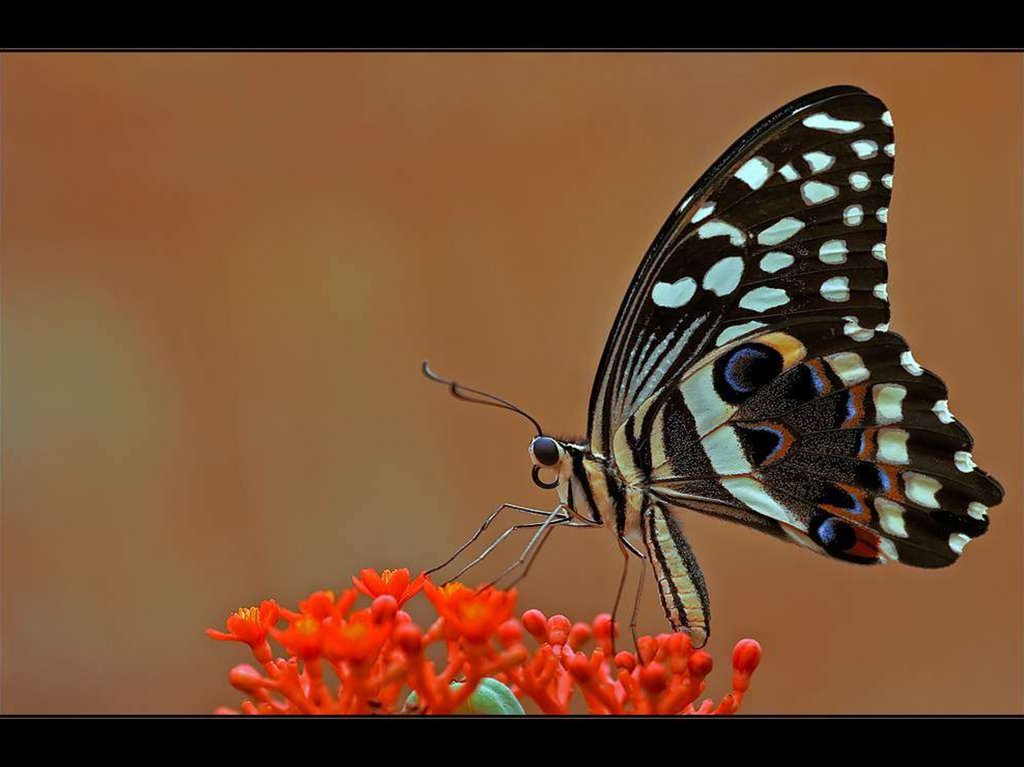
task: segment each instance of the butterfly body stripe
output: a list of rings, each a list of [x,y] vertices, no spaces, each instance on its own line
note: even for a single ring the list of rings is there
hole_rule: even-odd
[[[687,630],[695,648],[703,647],[710,635],[710,609],[706,585],[703,575],[677,522],[668,508],[646,497],[642,513],[644,543],[658,582],[659,590],[666,616],[675,631]]]

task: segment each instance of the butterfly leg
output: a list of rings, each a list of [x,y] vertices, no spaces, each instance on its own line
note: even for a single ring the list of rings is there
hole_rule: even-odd
[[[572,517],[567,513],[567,508],[560,503],[543,523],[524,525],[519,527],[539,527],[522,552],[519,558],[487,585],[487,587],[494,585],[515,570],[525,565],[525,569],[510,583],[505,588],[509,588],[527,575],[534,560],[546,541],[549,533],[554,525],[565,527],[592,527],[592,525],[572,521]]]
[[[505,539],[518,530],[541,528],[531,541],[527,548],[528,550],[539,533],[552,526],[569,524],[571,518],[559,507],[552,512],[545,512],[545,522],[516,524],[508,528],[495,540],[485,548],[482,553],[452,576],[449,581],[455,580],[480,563],[496,549]]]
[[[615,621],[626,581],[628,573],[630,558],[630,553],[642,559],[646,559],[645,555],[637,550],[627,539],[619,537],[619,546],[623,556],[623,567],[617,592],[611,615],[613,628],[611,637],[612,645],[612,657],[616,654],[615,636]],[[634,605],[634,618],[635,620],[636,608]]]
[[[638,637],[636,628],[637,624],[637,618],[641,601],[647,570],[647,567],[642,565],[640,577],[636,593],[630,624],[630,629],[637,657],[639,660],[640,656]]]
[[[674,631],[684,631],[689,634],[694,648],[702,648],[710,635],[710,609],[705,579],[679,524],[668,507],[659,501],[647,499],[641,514],[644,539],[659,587],[659,593],[665,613]]]
[[[426,574],[431,574],[445,567],[455,560],[458,556],[470,546],[486,531],[491,524],[504,510],[509,509],[532,515],[548,517],[551,512],[544,510],[534,509],[513,504],[508,503],[504,503],[488,516],[476,532],[445,561],[437,566],[426,571]]]
[[[620,549],[623,556],[623,566],[617,591],[611,615],[611,633],[612,659],[616,654],[616,644],[615,640],[616,634],[616,618],[621,598],[627,578],[629,568],[630,556],[626,549],[622,546],[620,540]]]

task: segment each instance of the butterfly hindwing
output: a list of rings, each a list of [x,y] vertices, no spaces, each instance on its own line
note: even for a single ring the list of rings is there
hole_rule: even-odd
[[[642,403],[706,353],[741,335],[798,317],[825,314],[849,316],[866,330],[888,322],[885,252],[885,237],[895,149],[888,110],[882,102],[857,88],[839,87],[816,92],[780,109],[745,135],[700,179],[659,232],[629,288],[605,348],[592,392],[589,416],[590,447],[597,455],[611,455],[613,434]]]
[[[946,389],[941,380],[918,365],[901,337],[890,332],[851,330],[845,320],[806,319],[776,331],[752,335],[719,349],[688,371],[675,386],[644,403],[615,436],[620,448],[645,439],[651,446],[649,464],[631,464],[634,482],[643,482],[666,501],[758,526],[757,517],[767,517],[769,530],[835,558],[861,563],[897,560],[920,567],[939,567],[955,562],[967,541],[987,531],[987,509],[1003,498],[999,484],[973,464],[970,435],[949,412]]]

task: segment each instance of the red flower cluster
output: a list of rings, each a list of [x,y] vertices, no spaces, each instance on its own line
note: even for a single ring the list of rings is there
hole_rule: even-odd
[[[230,684],[248,696],[239,707],[244,714],[295,714],[446,713],[488,710],[489,693],[504,684],[519,700],[530,700],[543,714],[568,714],[574,694],[578,691],[592,714],[730,714],[737,711],[762,654],[759,644],[750,638],[737,643],[733,656],[733,690],[717,704],[709,699],[694,707],[713,665],[709,654],[694,649],[684,633],[641,637],[638,655],[624,650],[612,657],[612,619],[605,613],[590,624],[572,623],[562,614],[547,618],[538,610],[528,610],[519,621],[513,618],[516,592],[489,588],[475,590],[454,582],[437,588],[422,575],[412,580],[406,569],[378,572],[366,568],[354,582],[355,587],[336,597],[332,591],[318,591],[300,603],[298,613],[283,609],[270,599],[258,607],[242,608],[227,619],[228,632],[206,630],[212,638],[247,643],[263,670],[242,664],[230,671]],[[426,631],[415,625],[401,606],[423,589],[439,616]],[[426,656],[429,645],[444,642],[448,657],[442,669]],[[269,642],[272,637],[290,656],[274,659]],[[370,607],[352,611],[360,592],[372,598]],[[339,682],[329,684],[324,674],[328,668]],[[532,650],[524,642],[525,633],[534,637]],[[240,713],[223,707],[218,713]]]

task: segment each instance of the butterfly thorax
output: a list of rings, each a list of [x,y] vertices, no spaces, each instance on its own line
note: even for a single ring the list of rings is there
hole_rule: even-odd
[[[593,454],[583,444],[561,443],[567,456],[559,467],[559,478],[558,492],[560,501],[585,520],[602,524],[615,534],[624,537],[640,551],[643,545],[640,530],[640,512],[643,507],[644,489],[627,483],[612,460]]]

